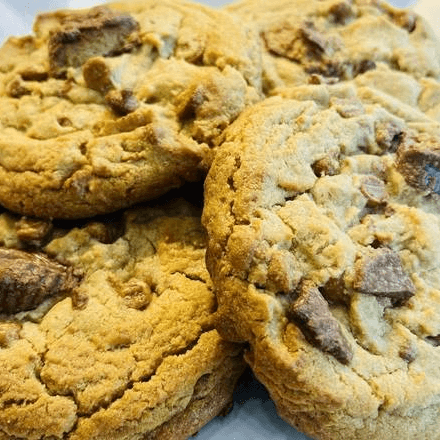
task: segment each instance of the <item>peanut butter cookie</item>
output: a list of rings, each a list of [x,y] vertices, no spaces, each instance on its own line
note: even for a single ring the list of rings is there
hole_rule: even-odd
[[[241,346],[221,339],[212,324],[216,303],[204,262],[205,234],[200,223],[200,211],[181,199],[161,206],[136,208],[111,221],[90,221],[70,230],[47,227],[48,222],[4,214],[0,216],[0,383],[0,439],[68,439],[72,440],[111,439],[186,439],[230,405],[235,382],[244,368]]]
[[[207,263],[219,302],[218,331],[228,340],[249,342],[246,359],[259,379],[268,389],[281,417],[315,439],[413,439],[439,439],[440,393],[439,341],[440,329],[440,146],[439,124],[429,116],[424,123],[413,123],[392,113],[376,102],[362,99],[366,90],[353,80],[332,84],[305,85],[290,89],[290,97],[272,97],[246,110],[226,131],[206,180],[203,221],[209,236]],[[418,120],[415,108],[413,121]]]
[[[236,14],[254,24],[258,28],[265,50],[265,90],[269,93],[274,87],[312,83],[332,83],[353,78],[362,73],[373,70],[380,64],[384,64],[396,70],[408,73],[417,78],[424,77],[440,78],[440,53],[438,40],[427,22],[417,14],[409,10],[396,8],[381,0],[276,0],[269,2],[262,0],[243,0],[224,8],[230,12]]]
[[[114,3],[86,10],[63,10],[37,16],[33,35],[8,39],[0,50],[0,203],[11,210],[25,215],[49,218],[80,218],[113,211],[159,195],[188,181],[198,181],[204,176],[219,135],[249,103],[257,101],[261,94],[261,55],[259,43],[250,26],[243,24],[239,18],[195,4],[177,1],[148,0]]]

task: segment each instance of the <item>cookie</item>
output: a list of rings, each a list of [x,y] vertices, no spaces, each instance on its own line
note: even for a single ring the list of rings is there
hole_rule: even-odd
[[[386,110],[391,114],[405,121],[408,127],[421,131],[432,132],[438,132],[440,117],[440,82],[431,77],[415,78],[410,74],[389,68],[383,63],[374,69],[359,75],[352,81],[342,81],[353,89],[348,95],[341,97],[329,95],[326,85],[318,85],[312,89],[308,83],[300,86],[285,86],[274,88],[271,92],[271,96],[280,96],[287,99],[306,100],[311,98],[310,94],[313,89],[313,98],[323,103],[327,103],[331,100],[342,117],[358,116],[362,114],[364,104],[375,105]],[[392,131],[388,131],[390,136]]]
[[[213,325],[216,303],[204,261],[206,237],[200,222],[200,210],[181,199],[161,205],[135,208],[118,217],[84,222],[80,227],[70,228],[56,224],[49,228],[46,221],[21,218],[8,214],[0,215],[0,407],[0,439],[127,439],[185,439],[194,434],[207,422],[230,406],[235,383],[244,368],[241,346],[222,340]]]
[[[429,117],[425,130],[419,130],[377,104],[365,102],[360,98],[356,84],[348,81],[332,85],[306,85],[296,88],[298,98],[271,97],[247,110],[227,129],[205,183],[205,205],[202,219],[209,236],[207,265],[212,277],[219,305],[217,325],[221,335],[231,341],[248,342],[247,360],[257,377],[267,388],[282,418],[315,439],[433,439],[439,436],[440,394],[439,344],[440,324],[440,242],[440,172],[438,123]]]
[[[261,52],[259,42],[250,26],[244,25],[239,18],[195,4],[177,1],[148,0],[115,3],[84,10],[63,10],[40,15],[36,18],[33,35],[9,38],[0,50],[0,102],[3,109],[0,121],[0,203],[11,210],[24,215],[46,218],[78,218],[107,213],[160,195],[188,181],[199,181],[206,172],[218,137],[226,126],[249,104],[261,99]]]
[[[265,88],[267,92],[276,87],[287,85],[299,85],[307,83],[325,83],[351,79],[364,72],[373,70],[380,64],[384,64],[396,70],[409,73],[415,77],[433,77],[439,80],[440,70],[440,52],[437,38],[427,22],[414,12],[393,7],[382,0],[327,0],[319,1],[297,0],[276,0],[269,3],[263,0],[244,0],[224,8],[230,12],[238,15],[255,24],[260,33],[265,50]]]

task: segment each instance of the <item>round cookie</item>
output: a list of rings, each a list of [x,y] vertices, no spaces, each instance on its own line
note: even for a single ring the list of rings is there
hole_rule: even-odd
[[[269,2],[262,0],[243,0],[224,8],[229,12],[239,15],[258,28],[265,50],[265,88],[268,93],[275,87],[311,83],[332,83],[342,80],[351,79],[364,72],[375,69],[378,65],[383,64],[397,70],[409,73],[417,78],[427,76],[440,79],[440,52],[437,38],[425,20],[410,10],[395,8],[381,0],[321,0],[317,1],[301,0],[276,0]]]
[[[26,215],[48,218],[80,218],[113,211],[159,195],[188,181],[200,180],[206,172],[218,137],[226,126],[249,104],[259,100],[261,92],[261,46],[250,26],[224,12],[181,1],[146,0],[115,3],[84,10],[67,10],[44,14],[36,18],[33,35],[9,38],[0,50],[0,104],[3,110],[0,119],[0,203],[11,210]]]
[[[219,304],[217,327],[221,335],[229,340],[250,343],[246,358],[259,380],[267,387],[281,417],[315,439],[439,439],[440,393],[439,341],[440,329],[440,147],[439,124],[428,118],[430,129],[418,130],[380,106],[360,99],[356,85],[344,82],[333,85],[309,85],[296,88],[296,99],[272,97],[246,110],[226,131],[205,183],[205,205],[202,219],[209,236],[207,262]]]
[[[200,222],[200,210],[180,199],[162,206],[135,208],[112,220],[90,221],[70,230],[50,226],[48,222],[2,214],[0,218],[0,423],[0,440],[23,438],[30,440],[43,438],[76,440],[109,439],[185,439],[194,434],[207,422],[230,406],[235,383],[244,368],[241,346],[222,340],[213,325],[216,302],[204,261],[206,237]]]

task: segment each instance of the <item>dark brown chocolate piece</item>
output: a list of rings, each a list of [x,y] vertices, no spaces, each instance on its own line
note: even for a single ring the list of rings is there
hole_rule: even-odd
[[[300,328],[308,342],[324,352],[331,354],[342,364],[349,364],[353,356],[352,350],[341,330],[338,322],[334,317],[331,312],[328,304],[314,283],[307,280],[301,283],[301,285],[298,299],[290,306],[289,312],[289,316]]]
[[[0,313],[12,314],[33,309],[39,305],[46,299],[55,295],[68,294],[76,287],[79,282],[79,276],[70,268],[51,260],[43,254],[39,253],[32,253],[14,249],[0,248]]]
[[[426,138],[414,140],[406,137],[397,150],[396,157],[396,165],[397,169],[403,176],[408,184],[423,191],[433,192],[440,194],[440,144],[437,139],[432,139]]]
[[[379,248],[375,249],[371,248],[369,253],[361,258],[356,262],[355,269],[356,273],[353,288],[361,293],[390,298],[394,300],[403,301],[408,299],[415,294],[415,287],[408,275],[404,271],[399,256],[391,250],[386,248]]]
[[[325,285],[321,286],[319,289],[325,299],[331,304],[335,304],[350,305],[350,294],[347,290],[345,286],[344,276],[339,277],[341,278],[330,278]]]
[[[46,81],[48,78],[48,72],[45,70],[40,66],[35,66],[34,68],[28,67],[27,69],[20,71],[20,75],[23,80],[26,81],[34,81],[39,82]]]
[[[427,342],[436,347],[440,346],[440,335],[435,335],[437,336],[430,336],[426,337]]]
[[[368,199],[367,206],[373,207],[387,202],[388,198],[388,195],[386,191],[384,182],[375,176],[366,176],[362,181],[360,189],[363,195]]]
[[[138,24],[130,15],[120,15],[105,7],[97,7],[85,13],[74,13],[64,18],[61,29],[51,32],[49,43],[49,51],[50,71],[53,76],[62,76],[69,67],[79,67],[91,57],[100,56],[111,56],[131,50],[133,46],[130,42],[128,37],[138,29]]]

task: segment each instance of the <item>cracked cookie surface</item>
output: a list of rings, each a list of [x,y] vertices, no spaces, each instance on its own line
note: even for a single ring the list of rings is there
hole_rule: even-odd
[[[186,2],[149,0],[114,3],[86,10],[57,11],[37,16],[33,35],[9,38],[0,49],[0,101],[3,109],[0,124],[0,203],[11,210],[25,215],[49,218],[80,218],[113,211],[160,195],[188,181],[196,181],[204,177],[219,135],[247,105],[259,100],[261,92],[261,54],[259,42],[251,28],[229,14]]]
[[[0,439],[68,439],[72,440],[111,439],[186,439],[231,404],[234,384],[244,368],[241,346],[222,340],[213,325],[216,302],[204,261],[206,237],[200,222],[200,210],[181,199],[166,204],[132,209],[112,221],[88,221],[70,230],[57,226],[36,245],[33,238],[41,229],[41,224],[7,214],[0,215],[0,238],[3,254],[34,256],[31,268],[23,265],[14,274],[15,284],[7,286],[5,274],[0,275],[2,292],[9,288],[9,295],[31,295],[30,290],[14,289],[29,273],[44,278],[47,265],[62,274],[74,272],[76,283],[58,283],[63,289],[51,290],[51,297],[38,296],[30,311],[28,306],[13,312],[0,301]],[[39,264],[34,261],[44,254],[44,260]]]
[[[440,71],[440,52],[437,38],[424,19],[412,11],[393,7],[383,0],[323,0],[319,1],[299,0],[277,0],[269,2],[262,0],[244,0],[224,8],[229,12],[239,15],[255,25],[261,36],[262,43],[265,49],[264,64],[265,91],[269,93],[274,88],[287,85],[297,85],[309,83],[332,83],[350,79],[367,71],[374,70],[378,64],[384,64],[395,70],[408,73],[416,78],[427,77],[439,79]]]
[[[440,324],[440,246],[439,239],[440,217],[440,140],[437,121],[427,115],[423,125],[393,114],[374,99],[364,101],[365,87],[356,79],[331,85],[321,84],[292,87],[282,96],[271,97],[247,110],[227,129],[205,183],[205,205],[202,219],[209,236],[207,263],[219,302],[218,330],[227,340],[248,342],[250,346],[245,358],[259,379],[268,389],[282,418],[312,437],[319,439],[439,439],[440,391],[439,344]],[[437,175],[428,175],[429,165],[437,169]]]

